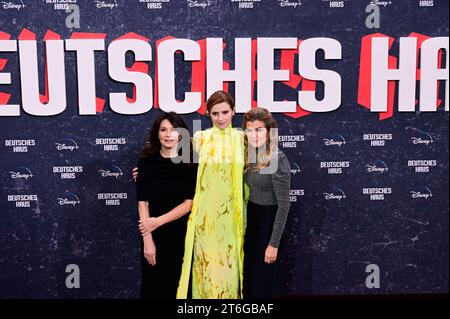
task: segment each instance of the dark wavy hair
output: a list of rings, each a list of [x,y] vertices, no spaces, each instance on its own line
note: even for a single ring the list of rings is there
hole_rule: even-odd
[[[162,146],[159,139],[159,131],[162,121],[168,120],[174,128],[181,128],[189,130],[185,122],[181,116],[174,112],[170,112],[168,113],[163,113],[158,116],[154,122],[152,127],[148,131],[146,139],[145,144],[140,153],[140,157],[143,158],[147,157],[152,154],[160,152]],[[190,159],[192,164],[192,144],[190,141]]]

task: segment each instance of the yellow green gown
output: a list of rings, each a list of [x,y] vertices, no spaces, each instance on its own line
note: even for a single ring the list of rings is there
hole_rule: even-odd
[[[199,154],[199,164],[195,196],[187,228],[184,257],[181,276],[177,293],[177,298],[182,299],[187,297],[190,276],[192,275],[192,299],[235,299],[242,298],[243,258],[243,247],[245,215],[243,201],[243,174],[244,158],[243,133],[230,126],[222,130],[216,127],[196,133],[193,140],[195,148]]]

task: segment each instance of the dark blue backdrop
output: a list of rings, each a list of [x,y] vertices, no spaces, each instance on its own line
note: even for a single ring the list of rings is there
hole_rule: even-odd
[[[381,25],[379,29],[368,29],[365,24],[367,1],[347,0],[343,8],[331,8],[327,1],[303,0],[298,8],[281,7],[279,1],[254,1],[254,9],[240,9],[237,2],[212,0],[206,8],[190,8],[187,1],[170,1],[157,10],[146,9],[146,4],[138,1],[108,1],[119,5],[112,9],[96,8],[94,1],[77,1],[81,15],[80,29],[70,30],[64,25],[68,14],[43,1],[25,1],[21,10],[0,8],[0,29],[16,40],[24,27],[35,33],[38,40],[41,92],[45,90],[42,79],[44,62],[42,39],[48,28],[68,40],[73,31],[107,33],[106,43],[128,32],[134,32],[149,38],[153,48],[156,41],[167,36],[197,40],[209,37],[222,37],[228,45],[223,57],[233,65],[234,39],[240,37],[296,37],[300,39],[315,37],[333,37],[343,45],[342,61],[323,61],[319,53],[317,65],[337,71],[342,77],[342,104],[337,111],[296,118],[276,113],[281,135],[298,136],[296,146],[279,144],[290,160],[293,170],[292,205],[281,249],[283,295],[287,297],[302,295],[434,293],[448,292],[448,113],[441,107],[434,113],[394,113],[393,117],[380,122],[378,115],[357,104],[361,37],[378,31],[396,39],[391,55],[397,55],[399,38],[415,32],[432,37],[448,36],[448,0],[433,1],[433,7],[421,7],[416,0],[394,0],[381,9]],[[140,278],[139,265],[139,239],[134,185],[129,171],[135,164],[147,130],[158,113],[155,109],[138,117],[115,114],[108,107],[108,93],[126,90],[131,94],[130,86],[112,81],[108,76],[106,52],[96,53],[96,95],[107,100],[104,111],[94,116],[78,116],[75,53],[65,52],[68,106],[64,113],[50,117],[33,117],[22,111],[21,117],[0,118],[0,298],[138,298]],[[0,58],[9,60],[3,71],[12,73],[12,85],[1,85],[0,91],[11,94],[10,104],[21,104],[18,53],[1,53]],[[177,61],[178,98],[190,87],[190,65]],[[81,273],[80,289],[68,289],[65,285],[67,264],[79,265]],[[380,288],[366,288],[366,267],[374,263],[380,268]],[[75,179],[62,179],[52,169],[58,166],[83,166]],[[117,151],[105,151],[103,145],[96,145],[96,138],[125,138],[125,144],[120,144]],[[98,193],[127,193],[118,206],[106,206],[98,197]],[[384,146],[374,147],[362,137],[372,133],[393,134]],[[344,168],[342,174],[328,174],[321,162],[349,161],[350,167]],[[37,194],[37,201],[31,201],[29,208],[16,207],[11,195]],[[428,173],[416,173],[408,160],[436,160]],[[35,140],[35,146],[28,146],[28,153],[14,152],[8,140]],[[384,200],[370,200],[363,188],[390,188],[391,194],[384,194]],[[276,89],[276,98],[295,98],[296,91],[278,82]],[[203,128],[210,126],[208,118],[196,113],[184,116],[192,129],[192,119],[201,119]],[[323,139],[342,138],[346,142],[340,146],[327,146]],[[58,151],[55,143],[71,145],[75,142],[79,149]],[[367,165],[382,165],[389,170],[382,172],[367,172]],[[27,173],[26,168],[33,173],[30,178],[12,178],[11,172]],[[100,170],[124,173],[116,177],[102,177]],[[77,197],[79,201],[73,205],[60,205],[58,198],[73,200]],[[433,140],[427,144],[413,144],[414,138]],[[326,199],[329,193],[344,196],[340,199]],[[433,196],[413,198],[414,191]],[[233,121],[240,127],[242,114]]]

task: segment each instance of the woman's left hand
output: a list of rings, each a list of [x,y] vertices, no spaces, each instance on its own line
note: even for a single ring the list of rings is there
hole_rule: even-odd
[[[160,226],[159,220],[157,218],[153,217],[150,217],[139,221],[139,229],[141,233],[142,236],[144,236],[150,233],[156,229]]]
[[[273,247],[269,245],[267,246],[265,253],[265,257],[264,261],[269,264],[270,264],[276,261],[277,258],[278,248]]]

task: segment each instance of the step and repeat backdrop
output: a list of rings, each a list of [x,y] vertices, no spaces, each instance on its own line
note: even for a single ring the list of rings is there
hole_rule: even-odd
[[[291,161],[291,208],[280,250],[282,295],[287,298],[316,295],[413,294],[448,293],[449,246],[448,87],[448,0],[402,0],[380,1],[354,0],[103,0],[12,0],[0,2],[0,298],[140,298],[140,239],[135,186],[131,175],[148,130],[161,110],[181,113],[191,129],[212,127],[205,113],[205,100],[215,90],[224,89],[236,98],[237,112],[232,124],[240,128],[244,112],[255,106],[267,107],[279,123],[279,147]]]

